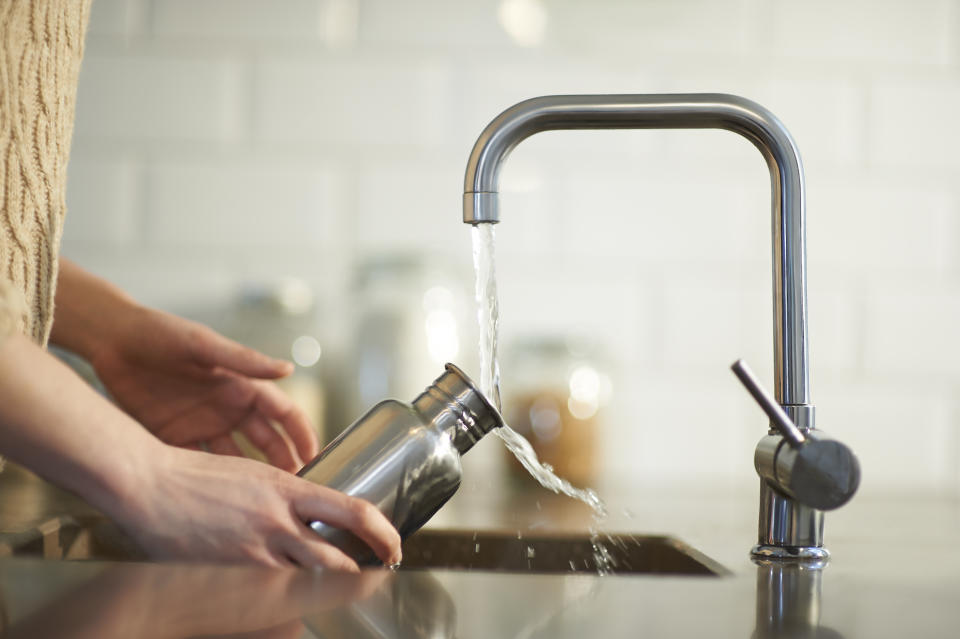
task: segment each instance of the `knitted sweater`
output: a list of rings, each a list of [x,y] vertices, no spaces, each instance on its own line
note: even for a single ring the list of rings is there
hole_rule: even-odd
[[[49,338],[53,317],[53,304],[57,274],[57,260],[65,211],[66,170],[72,133],[77,82],[91,0],[0,0],[0,340],[15,331],[27,335],[43,346]]]

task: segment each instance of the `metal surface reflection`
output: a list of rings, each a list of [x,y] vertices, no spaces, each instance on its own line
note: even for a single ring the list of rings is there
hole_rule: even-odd
[[[198,636],[307,637],[303,619],[363,617],[371,620],[370,627],[390,625],[390,635],[350,633],[351,637],[439,637],[432,628],[454,628],[453,603],[446,591],[427,574],[408,576],[377,569],[355,574],[299,570],[280,570],[246,567],[155,564],[87,564],[23,561],[4,563],[1,578],[3,619],[2,636],[9,639],[53,637],[76,639],[91,637],[177,638]],[[324,637],[341,635],[319,634]]]
[[[821,607],[822,577],[827,562],[792,563],[773,561],[757,561],[757,574],[756,627],[752,639],[780,639],[784,638],[809,639],[842,639],[844,635],[831,628],[820,625]]]
[[[308,617],[304,622],[314,635],[328,639],[440,639],[454,637],[456,630],[456,609],[452,597],[430,572],[410,571],[399,573],[394,573],[369,597],[345,607]]]

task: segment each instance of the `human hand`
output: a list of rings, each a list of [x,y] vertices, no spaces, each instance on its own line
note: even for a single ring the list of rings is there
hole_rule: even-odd
[[[253,460],[221,456],[158,444],[153,458],[130,489],[136,492],[111,503],[110,514],[150,556],[159,559],[199,560],[226,563],[254,562],[271,566],[295,565],[308,566],[320,565],[339,570],[358,571],[355,561],[317,535],[305,522],[319,521],[351,532],[364,541],[386,565],[399,562],[401,555],[399,534],[383,514],[368,502],[310,482]]]
[[[92,365],[114,400],[133,417],[166,443],[182,447],[197,448],[204,446],[211,452],[229,455],[243,455],[232,436],[234,432],[242,433],[275,466],[293,472],[317,454],[319,447],[316,433],[303,412],[271,380],[290,375],[293,364],[273,359],[224,337],[204,326],[170,314],[139,306],[131,306],[113,320],[109,331],[101,331],[105,338],[90,355]]]
[[[207,447],[211,452],[236,455],[242,454],[230,435],[240,432],[273,464],[292,472],[318,452],[317,437],[302,411],[270,381],[291,374],[292,364],[278,361],[224,338],[208,328],[173,315],[141,306],[118,288],[62,258],[60,265],[51,342],[73,351],[90,361],[104,385],[119,405],[163,441],[175,445],[194,448]]]
[[[388,520],[370,503],[315,484],[271,466],[248,459],[216,455],[170,446],[150,435],[128,415],[96,393],[62,363],[25,336],[16,335],[0,343],[0,450],[45,478],[78,494],[120,525],[150,555],[160,558],[221,562],[251,562],[269,565],[317,565],[356,571],[356,563],[309,528],[305,522],[318,521],[349,531],[365,541],[379,558],[391,564],[400,560],[400,537]]]

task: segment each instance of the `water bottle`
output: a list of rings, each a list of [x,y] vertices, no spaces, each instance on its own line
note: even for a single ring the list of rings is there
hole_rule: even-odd
[[[305,479],[371,502],[389,519],[404,539],[417,530],[457,491],[461,476],[461,456],[492,429],[504,425],[498,412],[460,369],[448,363],[443,374],[410,404],[388,399],[377,404],[321,451],[318,456],[297,473]],[[308,523],[319,535],[362,564],[376,563],[376,558],[366,544],[352,533],[318,521]]]

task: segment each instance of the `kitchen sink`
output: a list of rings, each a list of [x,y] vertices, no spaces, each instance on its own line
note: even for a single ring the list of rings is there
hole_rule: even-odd
[[[108,520],[98,516],[75,517],[66,515],[47,519],[41,523],[22,530],[12,531],[0,531],[0,556],[17,556],[50,559],[124,561],[145,561],[149,559],[132,540]]]
[[[402,569],[438,569],[541,574],[577,573],[594,574],[598,572],[598,555],[590,535],[565,533],[531,535],[517,532],[423,529],[404,541]],[[109,521],[101,518],[56,517],[24,533],[0,533],[0,555],[32,556],[53,559],[128,561],[143,561],[148,558],[120,531]],[[615,574],[729,575],[724,567],[688,545],[672,537],[643,535],[602,533],[598,538],[608,557],[607,572]]]
[[[527,573],[597,573],[599,557],[589,534],[529,534],[483,531],[423,529],[404,541],[402,569],[440,569]],[[608,572],[614,574],[660,574],[716,576],[730,574],[724,567],[686,544],[672,537],[602,533],[598,538],[599,544],[606,549]]]

